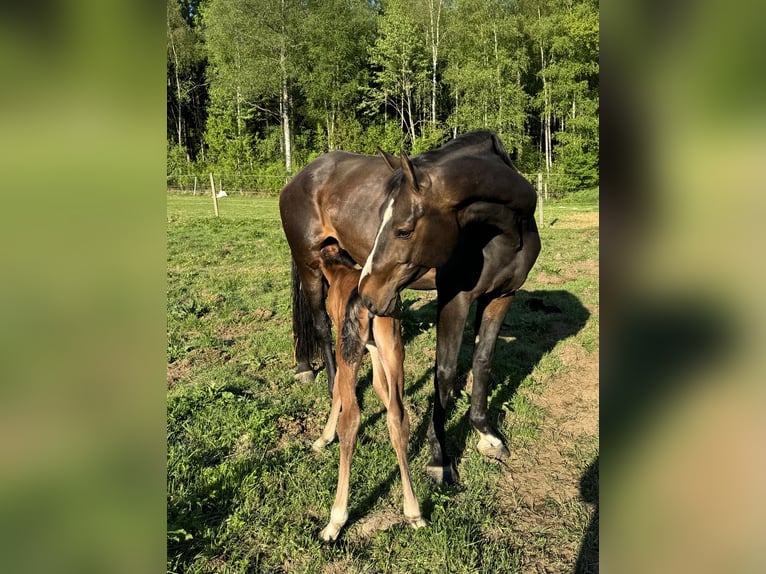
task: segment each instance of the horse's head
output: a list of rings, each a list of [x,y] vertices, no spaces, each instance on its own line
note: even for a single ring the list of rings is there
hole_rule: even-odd
[[[383,153],[384,158],[394,172],[389,181],[392,193],[387,204],[382,207],[383,211],[381,221],[373,247],[362,271],[359,286],[359,292],[366,306],[377,315],[392,315],[396,310],[397,297],[400,290],[419,278],[429,270],[445,263],[453,251],[458,239],[458,225],[455,213],[444,197],[440,197],[438,190],[441,182],[433,181],[427,170],[414,166],[409,157],[404,153],[399,158]]]

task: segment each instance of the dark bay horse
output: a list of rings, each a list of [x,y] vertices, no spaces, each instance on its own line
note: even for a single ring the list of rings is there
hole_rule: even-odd
[[[446,452],[444,430],[447,402],[456,380],[458,352],[471,304],[477,302],[475,326],[476,340],[472,367],[473,385],[469,420],[481,436],[476,448],[486,456],[508,457],[508,451],[487,420],[487,384],[497,336],[514,294],[524,282],[539,253],[540,241],[534,217],[536,194],[530,183],[516,170],[496,135],[477,131],[457,138],[437,149],[412,158],[403,154],[398,158],[381,151],[381,157],[334,152],[322,156],[303,169],[281,192],[280,209],[284,230],[294,258],[294,327],[298,372],[311,372],[312,335],[318,337],[331,386],[334,374],[329,319],[322,303],[325,291],[320,268],[320,249],[336,242],[358,263],[364,262],[359,288],[363,303],[376,315],[395,314],[398,294],[402,288],[437,288],[437,349],[434,408],[428,431],[431,457],[427,472],[437,481],[453,482],[456,476]],[[306,318],[313,319],[313,328],[301,331]]]
[[[333,440],[337,428],[340,445],[340,458],[337,491],[329,522],[319,535],[323,541],[334,541],[347,520],[350,468],[360,421],[360,411],[356,397],[357,377],[366,346],[372,358],[374,390],[387,409],[387,423],[391,442],[397,455],[402,481],[405,519],[415,528],[425,526],[426,522],[421,515],[419,504],[412,487],[409,471],[407,452],[409,437],[409,417],[403,403],[404,351],[399,320],[392,317],[375,317],[363,306],[358,291],[360,271],[354,268],[355,262],[335,244],[330,244],[321,250],[321,269],[329,284],[327,308],[335,324],[337,336],[336,349],[337,371],[333,394],[332,408],[322,435],[312,446],[318,451]]]

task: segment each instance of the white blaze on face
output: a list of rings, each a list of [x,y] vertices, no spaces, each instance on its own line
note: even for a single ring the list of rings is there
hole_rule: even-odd
[[[393,215],[393,211],[394,199],[392,198],[389,203],[385,212],[384,213],[372,250],[369,255],[362,270],[360,278],[359,285],[364,278],[371,273],[372,269],[373,259],[375,252],[378,246],[379,239],[384,228]]]

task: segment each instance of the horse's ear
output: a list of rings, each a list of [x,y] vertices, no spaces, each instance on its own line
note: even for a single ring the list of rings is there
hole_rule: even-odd
[[[401,166],[403,172],[406,178],[413,189],[417,191],[423,191],[431,187],[431,180],[427,173],[421,171],[417,171],[415,167],[406,153],[402,152],[400,156]]]
[[[385,151],[378,147],[378,151],[385,161],[387,165],[388,165],[392,172],[395,171],[401,167],[400,159]]]

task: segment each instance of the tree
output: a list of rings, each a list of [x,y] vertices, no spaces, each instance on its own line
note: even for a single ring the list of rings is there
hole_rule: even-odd
[[[598,184],[598,0],[168,0],[168,164],[179,170],[198,154],[213,168],[243,175],[268,175],[277,182],[308,160],[328,150],[341,149],[374,153],[376,146],[395,151],[401,147],[415,153],[438,146],[447,136],[481,128],[498,132],[522,171],[544,171],[554,193]]]
[[[452,93],[453,107],[448,122],[454,134],[475,129],[491,129],[498,132],[510,148],[522,149],[525,136],[526,112],[528,99],[521,81],[528,64],[524,40],[518,25],[518,17],[512,4],[498,0],[458,0],[449,23],[448,63],[444,75]]]
[[[311,0],[307,5],[307,12],[302,21],[303,27],[301,53],[305,56],[300,59],[299,72],[302,91],[306,98],[306,115],[316,122],[323,123],[327,150],[333,150],[347,143],[346,126],[338,126],[341,122],[352,123],[360,96],[360,89],[366,82],[367,47],[373,42],[375,27],[375,15],[369,2],[362,0]]]
[[[551,109],[558,121],[558,131],[553,135],[557,144],[558,170],[566,174],[563,184],[568,188],[590,187],[598,182],[598,54],[599,24],[596,4],[587,0],[567,7],[559,19],[561,32],[554,36],[551,46],[551,60],[549,71],[552,82],[551,95]]]
[[[191,160],[192,148],[197,144],[194,131],[201,132],[200,126],[203,121],[200,116],[205,115],[202,109],[205,97],[203,79],[205,59],[200,37],[192,24],[191,6],[186,6],[175,0],[167,0],[166,5],[167,76],[168,98],[168,128],[175,146],[186,156],[187,162]]]
[[[383,105],[385,115],[388,108],[393,108],[400,119],[402,129],[407,135],[410,142],[415,142],[417,135],[417,121],[418,115],[416,92],[427,84],[428,59],[424,49],[421,32],[411,7],[411,3],[405,0],[390,0],[384,4],[384,10],[378,19],[378,35],[370,51],[370,61],[375,70],[373,77],[375,84],[369,91],[373,101]]]
[[[427,9],[428,19],[426,30],[427,43],[430,50],[431,58],[431,121],[432,127],[436,127],[437,123],[437,95],[439,86],[437,80],[437,73],[439,65],[440,47],[441,47],[443,31],[442,26],[442,9],[444,4],[443,0],[425,0]]]
[[[294,78],[293,49],[297,42],[300,3],[294,0],[211,0],[204,11],[206,38],[210,60],[210,74],[212,106],[217,113],[233,114],[235,121],[233,125],[237,147],[241,148],[248,129],[246,124],[259,113],[267,125],[273,121],[280,125],[282,136],[281,144],[286,173],[292,172],[292,90]],[[237,171],[241,171],[243,157],[238,156]]]

